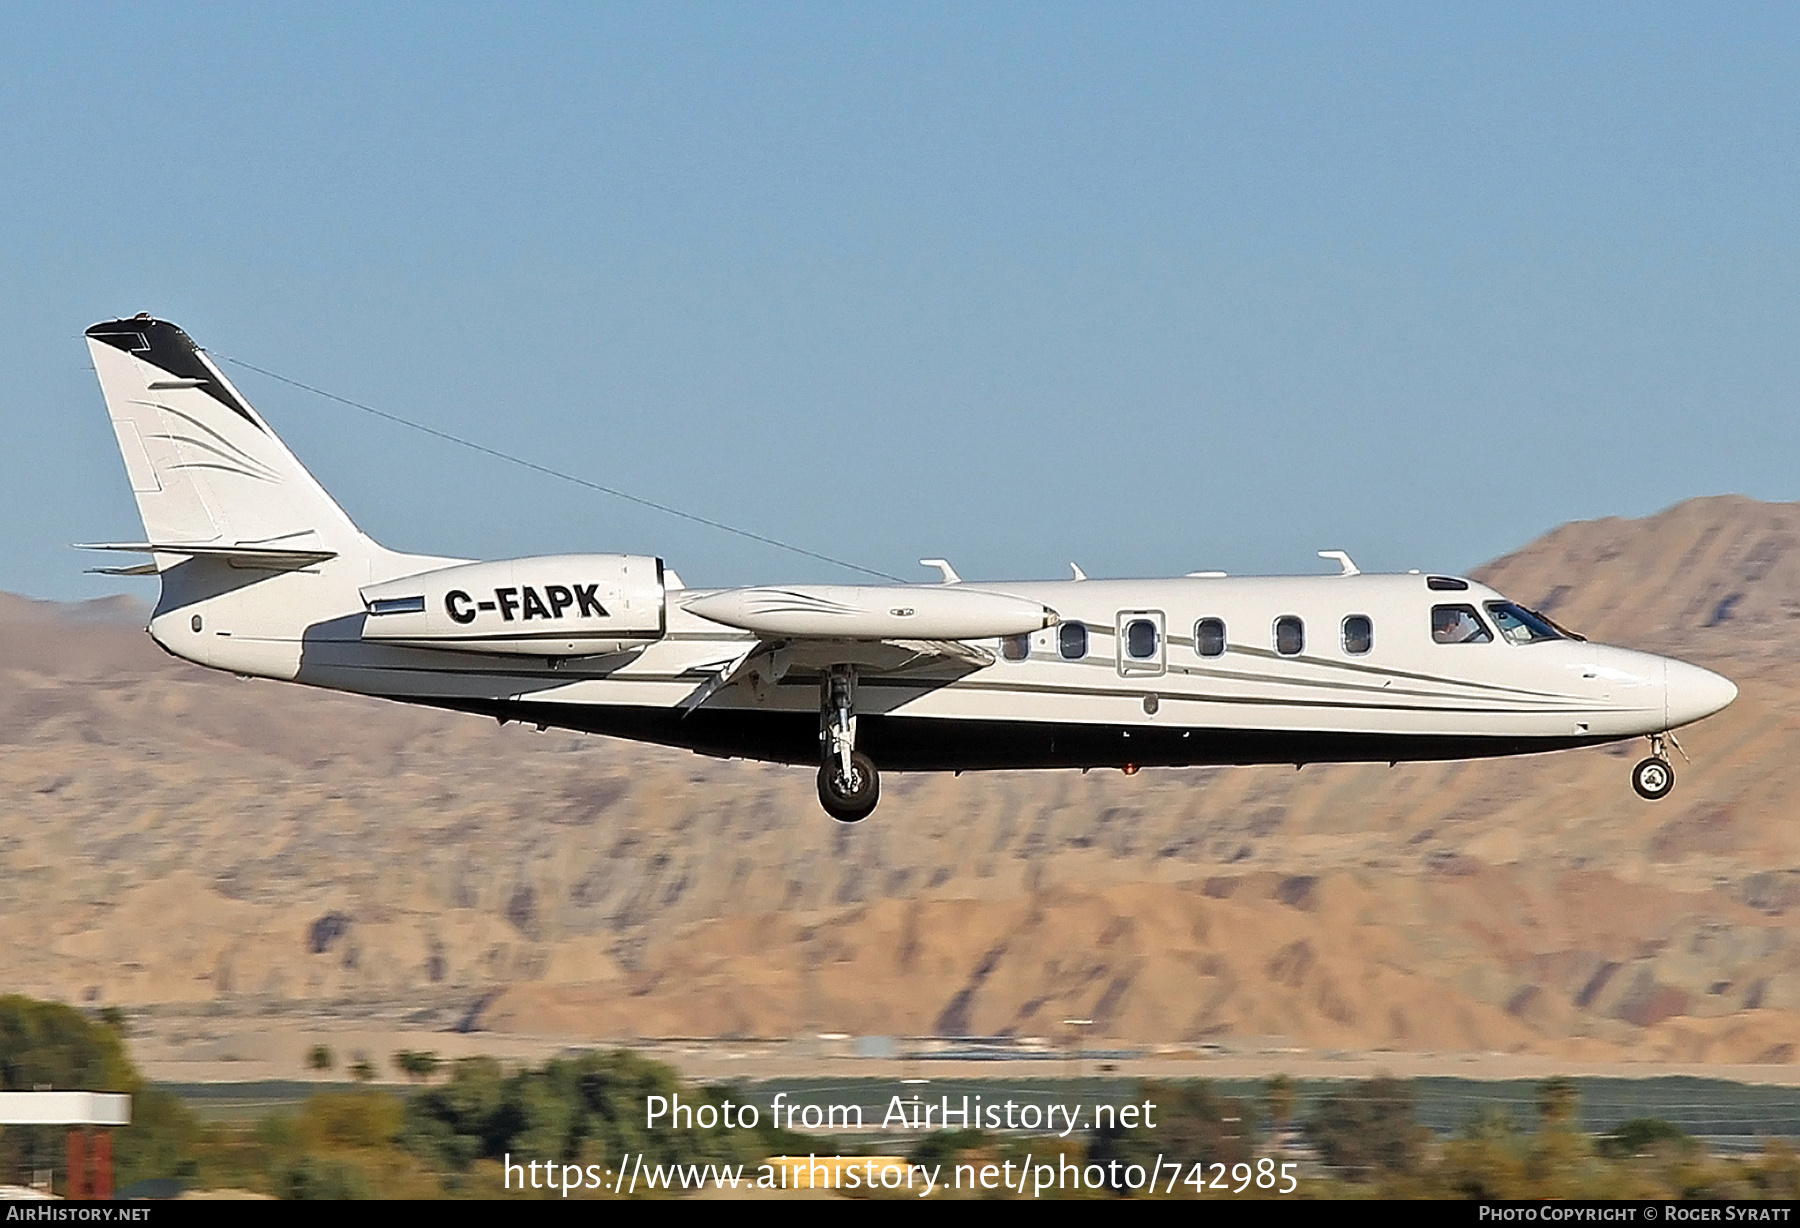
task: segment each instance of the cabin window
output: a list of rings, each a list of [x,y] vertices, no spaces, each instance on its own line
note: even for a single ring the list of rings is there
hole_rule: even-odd
[[[1432,640],[1440,644],[1484,643],[1492,641],[1492,634],[1471,605],[1440,605],[1432,607],[1431,618]]]
[[[1024,661],[1029,657],[1030,649],[1030,633],[1025,633],[1003,638],[1001,642],[1003,656],[1010,661]]]
[[[1078,622],[1067,622],[1060,625],[1058,636],[1060,656],[1065,660],[1081,660],[1088,654],[1089,634],[1085,624]]]
[[[1133,660],[1146,661],[1155,658],[1158,652],[1158,625],[1150,619],[1134,619],[1127,623],[1125,631],[1125,644],[1127,656]]]
[[[1555,628],[1540,616],[1514,603],[1508,602],[1489,602],[1487,608],[1502,636],[1511,642],[1523,644],[1564,638]]]
[[[1274,639],[1276,651],[1281,655],[1290,656],[1298,655],[1304,651],[1305,641],[1304,624],[1298,616],[1289,615],[1278,618],[1274,625]]]
[[[1224,654],[1226,647],[1226,628],[1223,620],[1216,618],[1205,618],[1196,623],[1194,631],[1194,641],[1196,653],[1202,657],[1217,657]]]
[[[1113,629],[1116,667],[1122,676],[1162,675],[1166,669],[1164,635],[1165,620],[1163,612],[1147,610],[1126,610],[1117,612]]]
[[[1342,642],[1345,653],[1351,655],[1364,655],[1371,651],[1373,642],[1373,628],[1371,619],[1364,615],[1351,615],[1344,619],[1342,625]]]

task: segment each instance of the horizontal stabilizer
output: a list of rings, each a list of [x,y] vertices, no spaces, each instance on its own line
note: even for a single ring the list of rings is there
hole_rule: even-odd
[[[334,551],[289,549],[251,545],[141,542],[137,543],[100,543],[78,544],[75,548],[146,554],[172,554],[219,559],[235,566],[279,570],[297,570],[324,562],[338,556]],[[155,574],[154,564],[148,570],[130,569],[108,570],[102,574]]]

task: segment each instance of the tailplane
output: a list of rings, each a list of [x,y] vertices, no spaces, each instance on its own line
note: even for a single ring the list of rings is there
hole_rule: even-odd
[[[93,325],[85,334],[147,536],[146,542],[113,544],[103,548],[220,559],[279,570],[305,566],[339,556],[367,556],[381,553],[288,450],[213,361],[176,325],[142,315]],[[155,570],[151,567],[122,569],[128,572]]]

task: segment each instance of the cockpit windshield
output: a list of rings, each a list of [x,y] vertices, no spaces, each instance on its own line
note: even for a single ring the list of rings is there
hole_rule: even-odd
[[[1487,607],[1504,638],[1513,643],[1522,644],[1565,638],[1557,629],[1540,616],[1523,607],[1511,602],[1488,602]]]

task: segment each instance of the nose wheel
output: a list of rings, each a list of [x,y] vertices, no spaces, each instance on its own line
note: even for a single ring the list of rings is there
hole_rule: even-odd
[[[1675,775],[1671,764],[1665,759],[1651,757],[1643,760],[1634,767],[1632,775],[1632,786],[1640,796],[1648,800],[1659,800],[1671,791],[1675,782]]]
[[[1672,766],[1666,756],[1665,737],[1672,741],[1672,736],[1661,734],[1650,735],[1651,756],[1636,764],[1632,773],[1632,784],[1635,791],[1646,800],[1659,800],[1671,792],[1675,783],[1675,774]]]
[[[821,765],[818,776],[818,794],[822,807],[835,820],[846,823],[858,822],[873,811],[879,801],[879,775],[871,759],[854,750],[856,723],[854,708],[856,674],[853,667],[836,665],[822,682],[820,735],[821,741]]]

